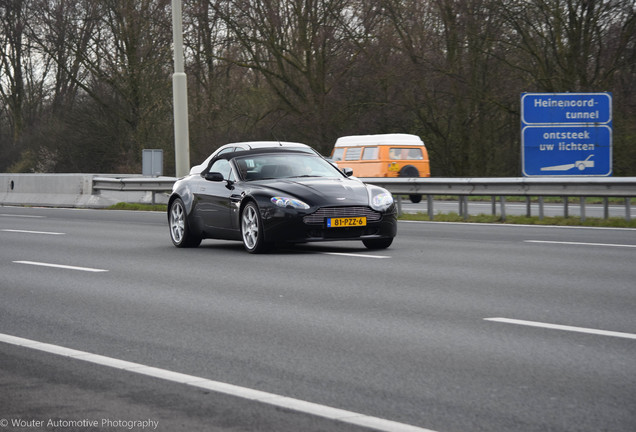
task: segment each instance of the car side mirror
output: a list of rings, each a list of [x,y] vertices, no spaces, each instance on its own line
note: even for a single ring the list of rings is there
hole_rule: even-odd
[[[352,168],[344,167],[343,169],[342,167],[342,172],[348,177],[352,176],[353,174],[353,170]]]
[[[222,174],[218,172],[208,172],[205,176],[206,181],[220,182],[224,180],[223,174]]]

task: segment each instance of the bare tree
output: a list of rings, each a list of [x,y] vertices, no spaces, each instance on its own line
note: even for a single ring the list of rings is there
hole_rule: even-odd
[[[230,36],[241,46],[242,50],[238,57],[227,59],[240,66],[251,70],[264,79],[279,102],[271,110],[281,110],[298,120],[306,131],[311,131],[317,146],[331,140],[326,131],[330,116],[329,95],[343,72],[334,67],[351,54],[342,50],[346,45],[342,39],[345,34],[341,27],[351,19],[348,0],[294,0],[290,1],[274,0],[255,1],[251,0],[234,0],[229,2],[214,3],[215,10],[223,18]]]
[[[11,130],[11,150],[16,148],[22,135],[24,127],[24,120],[25,82],[25,61],[28,61],[28,54],[24,35],[27,18],[28,2],[17,0],[1,0],[0,5],[0,95],[3,105],[3,110]]]
[[[636,40],[636,8],[632,1],[624,0],[591,1],[587,0],[549,0],[528,2],[519,0],[501,0],[500,10],[512,30],[502,34],[502,39],[517,51],[518,55],[508,61],[524,75],[527,82],[536,90],[552,92],[567,91],[596,91],[610,87],[614,76],[619,70],[633,62],[634,45]]]

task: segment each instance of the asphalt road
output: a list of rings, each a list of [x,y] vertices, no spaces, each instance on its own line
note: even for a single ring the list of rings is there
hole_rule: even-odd
[[[395,244],[387,251],[367,251],[361,244],[343,242],[297,246],[257,257],[244,252],[240,243],[205,240],[198,249],[180,250],[171,245],[164,213],[0,207],[0,430],[119,431],[314,431],[427,430],[442,432],[479,431],[635,431],[636,420],[636,230],[401,222]]]

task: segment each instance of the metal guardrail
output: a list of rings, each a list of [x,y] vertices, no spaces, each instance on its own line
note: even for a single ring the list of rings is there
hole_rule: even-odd
[[[151,191],[156,192],[171,191],[174,184],[177,179],[172,177],[126,177],[122,178],[116,177],[93,177],[93,190],[99,190],[122,191]]]
[[[420,195],[426,197],[428,217],[433,218],[434,212],[433,195],[457,195],[459,199],[459,214],[465,218],[468,216],[468,196],[491,196],[493,216],[498,206],[502,219],[506,218],[506,196],[526,196],[527,216],[530,216],[530,197],[539,197],[539,218],[543,218],[543,197],[548,196],[564,197],[564,216],[568,216],[568,197],[580,197],[581,219],[585,220],[585,197],[600,197],[604,199],[605,218],[609,217],[608,198],[613,197],[625,198],[625,220],[631,220],[631,198],[636,196],[636,177],[593,177],[505,178],[359,178],[364,182],[385,188],[398,197],[398,210],[401,214],[401,195]],[[109,177],[93,177],[93,190],[139,191],[163,192],[171,190],[176,178],[168,177],[149,178],[139,177],[114,178]]]
[[[433,219],[434,213],[432,195],[457,195],[459,199],[459,214],[466,219],[468,215],[468,196],[491,196],[492,214],[496,215],[496,200],[499,199],[501,219],[506,220],[505,196],[526,196],[526,216],[531,217],[530,197],[539,197],[539,218],[544,219],[543,196],[558,196],[564,198],[564,216],[569,217],[568,197],[580,197],[581,219],[585,221],[585,197],[602,197],[603,201],[605,218],[609,218],[609,209],[608,198],[613,197],[625,198],[625,220],[631,220],[631,198],[636,196],[636,177],[556,177],[536,178],[517,177],[513,178],[361,178],[363,182],[377,185],[385,188],[395,195],[422,195],[427,197],[427,211],[430,219]],[[398,197],[398,210],[401,214],[401,199]]]
[[[152,197],[151,204],[156,204],[156,193],[171,191],[174,184],[177,179],[172,177],[93,177],[93,190],[117,191],[128,192],[126,191],[136,192],[140,192],[148,191],[152,192]]]

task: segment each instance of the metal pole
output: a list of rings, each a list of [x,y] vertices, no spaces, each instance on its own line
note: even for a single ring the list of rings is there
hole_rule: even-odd
[[[173,84],[173,101],[175,148],[175,165],[176,177],[182,177],[188,174],[190,166],[189,153],[188,107],[187,92],[187,78],[184,72],[184,62],[183,39],[181,0],[172,0],[172,13],[174,56],[174,73],[172,78]]]

